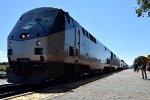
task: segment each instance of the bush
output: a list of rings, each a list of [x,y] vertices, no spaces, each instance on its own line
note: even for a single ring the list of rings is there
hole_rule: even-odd
[[[0,65],[0,71],[6,71],[6,66],[4,65]]]

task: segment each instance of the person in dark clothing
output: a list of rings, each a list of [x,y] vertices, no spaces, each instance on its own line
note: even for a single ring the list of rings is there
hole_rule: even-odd
[[[141,68],[142,72],[142,79],[144,79],[144,75],[145,75],[145,79],[147,79],[146,66],[148,64],[144,61]]]
[[[134,66],[134,72],[138,72],[139,71],[138,66],[138,64],[136,63],[132,66]]]
[[[139,72],[138,64],[136,62],[134,65],[134,72]]]

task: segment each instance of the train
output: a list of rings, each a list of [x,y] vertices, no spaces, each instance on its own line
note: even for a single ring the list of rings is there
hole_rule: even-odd
[[[87,74],[91,75],[97,73],[104,73],[113,71],[121,69],[125,69],[129,67],[124,61],[119,59],[116,55],[100,42],[91,34],[75,20],[69,15],[69,13],[59,8],[49,7],[43,7],[39,8],[36,8],[26,12],[21,16],[12,30],[8,36],[7,46],[8,54],[7,52],[9,65],[7,68],[6,76],[9,83],[35,84],[37,84],[49,80],[53,79],[78,77]]]

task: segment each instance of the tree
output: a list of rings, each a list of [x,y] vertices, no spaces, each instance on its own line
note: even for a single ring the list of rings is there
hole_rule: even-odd
[[[150,17],[150,0],[137,0],[138,8],[136,9],[136,13],[138,17],[142,17],[140,16],[144,17],[144,13],[145,14],[149,15],[147,16]]]
[[[141,64],[142,61],[140,60],[140,56],[136,58],[135,57],[134,64],[137,64],[135,63],[140,64]]]
[[[148,57],[144,56],[140,56],[138,57],[134,60],[134,64],[139,63],[137,64],[141,64],[144,60],[146,62],[150,62],[150,55],[146,56]]]

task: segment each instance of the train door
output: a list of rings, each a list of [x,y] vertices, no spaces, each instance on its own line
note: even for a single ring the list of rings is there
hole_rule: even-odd
[[[75,61],[75,65],[76,63],[78,66],[79,61],[80,51],[80,32],[79,25],[72,19],[71,19],[73,27],[74,27],[74,55],[75,59],[74,57]]]
[[[75,53],[74,51],[75,57],[74,55],[75,59],[74,67],[73,76],[75,77],[79,77],[81,73],[80,68],[80,61],[79,63],[80,59],[79,61],[80,57],[80,31],[78,27],[74,27],[75,31],[75,37],[74,35],[75,39],[74,46],[75,50],[74,48]]]
[[[68,60],[72,62],[74,59],[76,63],[76,61],[78,61],[80,54],[80,30],[77,23],[70,17],[68,13],[65,13],[65,18],[66,22],[65,20],[66,24],[65,25],[66,31],[65,35],[66,33],[66,48],[65,52],[66,50],[66,55],[69,59]]]
[[[75,54],[75,40],[74,35],[75,37],[74,33],[75,35],[75,29],[69,28],[72,27],[72,22],[70,17],[68,13],[65,13],[65,35],[66,33],[65,40],[65,44],[66,42],[65,47],[66,51],[65,49],[65,56],[69,59],[65,60],[70,63],[73,62]]]
[[[75,54],[76,60],[79,60],[80,54],[80,29],[78,28],[76,28],[75,37]]]

